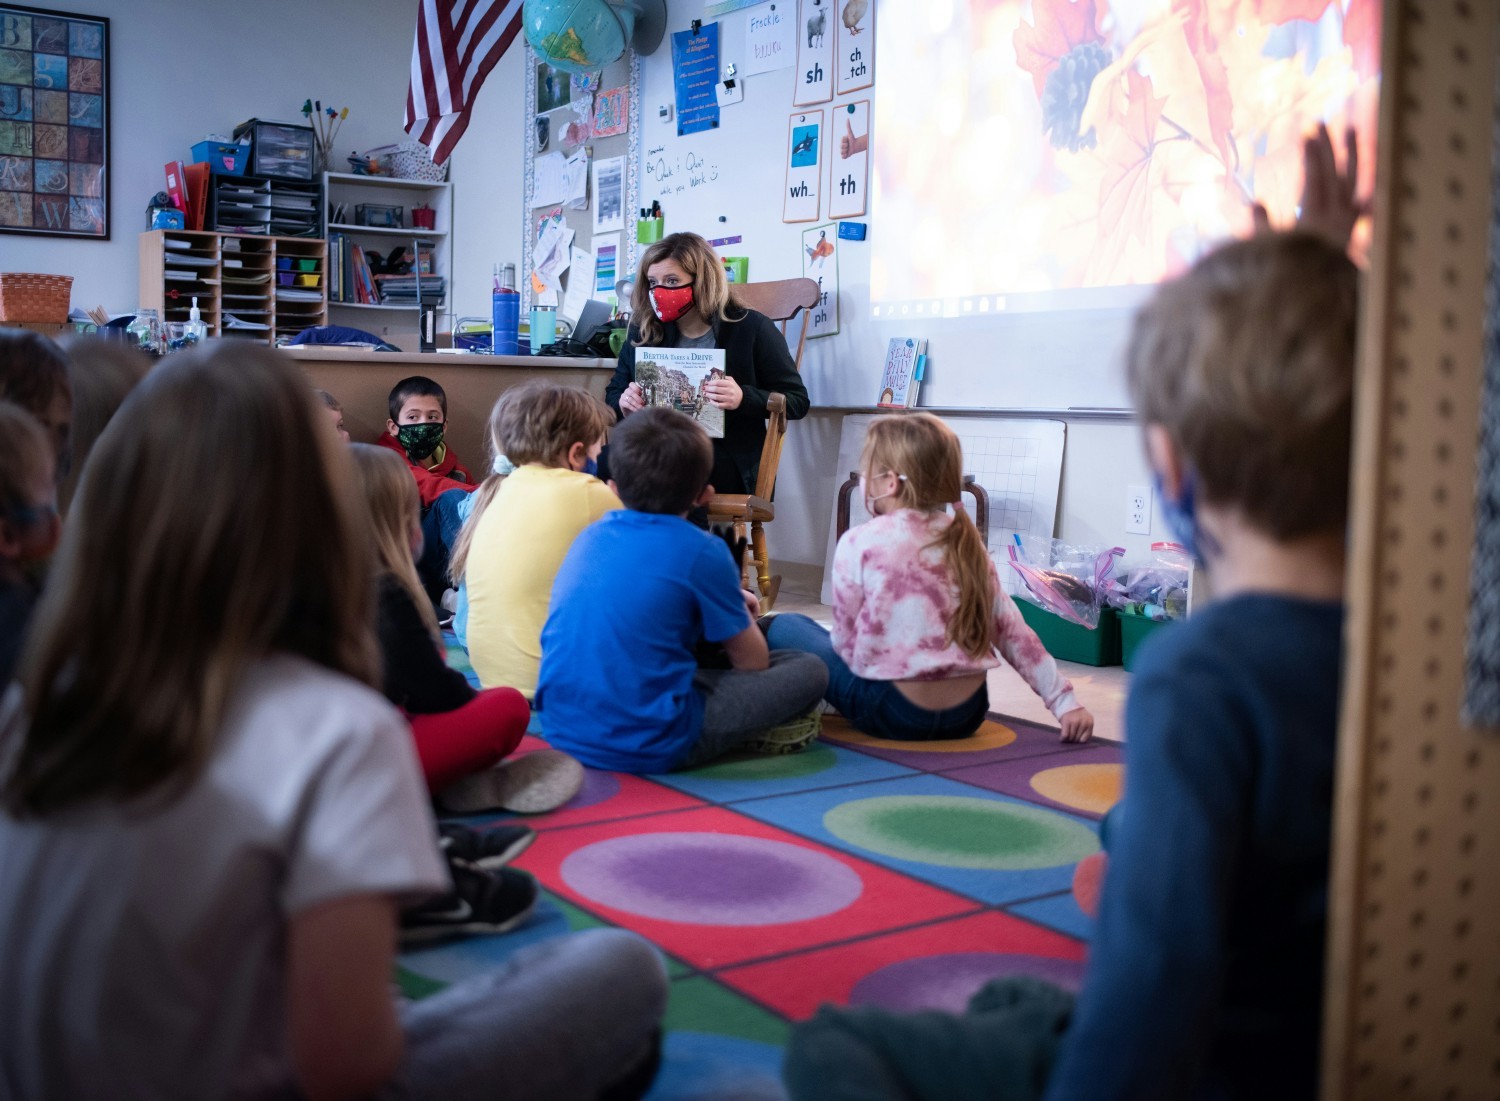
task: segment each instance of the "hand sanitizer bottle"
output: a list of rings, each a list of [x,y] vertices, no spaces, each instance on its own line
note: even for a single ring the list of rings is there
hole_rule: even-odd
[[[197,297],[193,297],[188,320],[184,333],[189,343],[194,344],[201,342],[207,335],[207,325],[202,320]]]

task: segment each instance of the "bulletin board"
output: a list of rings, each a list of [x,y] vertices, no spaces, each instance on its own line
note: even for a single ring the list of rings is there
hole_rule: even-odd
[[[872,101],[881,77],[875,45],[874,84],[813,104],[796,105],[809,75],[795,64],[746,77],[749,20],[775,8],[792,19],[797,38],[808,33],[807,21],[821,13],[826,41],[837,44],[845,0],[767,0],[717,19],[721,69],[734,64],[743,99],[721,106],[718,127],[679,136],[675,110],[665,118],[661,107],[675,104],[671,36],[703,18],[703,0],[668,0],[667,38],[657,53],[642,59],[639,205],[662,204],[665,232],[692,231],[720,244],[720,255],[747,257],[750,282],[819,275],[836,264],[838,322],[827,335],[808,340],[801,370],[815,406],[870,407],[877,399],[886,343],[893,336],[927,336],[932,370],[923,386],[922,404],[934,406],[1060,412],[1073,408],[1122,409],[1129,405],[1118,360],[1131,320],[1129,312],[1091,313],[1083,326],[1076,312],[1026,316],[1022,325],[991,317],[983,334],[959,321],[930,329],[912,321],[874,319],[871,315],[869,242],[839,239],[830,206],[839,196],[834,169],[848,107]],[[787,160],[794,112],[822,114],[824,151],[818,183],[822,193],[815,221],[786,221]],[[837,247],[837,256],[805,270],[804,259],[818,244],[818,230]],[[867,224],[870,234],[900,231],[872,222],[867,202],[864,215],[847,219]],[[870,157],[878,155],[879,133],[870,133]],[[872,8],[893,0],[869,0]]]
[[[590,163],[584,209],[562,208],[562,222],[574,232],[573,246],[592,254],[595,246],[595,215],[599,203],[594,168],[597,163],[623,158],[623,206],[615,280],[632,274],[636,260],[635,213],[638,202],[641,59],[632,51],[602,69],[595,106],[606,94],[623,88],[626,104],[623,114],[624,132],[603,137],[591,136],[583,144]],[[560,150],[564,132],[571,122],[592,125],[594,116],[581,108],[569,83],[567,104],[555,104],[561,96],[561,83],[547,84],[547,70],[538,70],[543,61],[526,42],[526,99],[528,120],[524,163],[522,265],[517,277],[524,312],[536,302],[530,277],[534,264],[539,224],[558,204],[535,206],[538,158]],[[564,292],[577,274],[571,267],[563,276]],[[569,81],[568,74],[553,74],[553,80]],[[545,127],[547,144],[541,148],[540,135]],[[559,315],[575,319],[560,308]],[[605,299],[601,291],[590,296]]]

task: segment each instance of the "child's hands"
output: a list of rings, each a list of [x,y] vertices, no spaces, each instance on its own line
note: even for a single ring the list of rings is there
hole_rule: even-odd
[[[1342,250],[1348,246],[1354,225],[1368,211],[1369,203],[1356,197],[1358,182],[1358,156],[1356,134],[1352,127],[1346,129],[1344,136],[1345,152],[1344,169],[1340,171],[1330,135],[1325,125],[1320,124],[1317,133],[1304,141],[1304,183],[1297,229],[1319,235]],[[1257,202],[1253,210],[1256,234],[1274,230],[1265,207]]]
[[[753,619],[758,619],[761,613],[761,606],[757,595],[752,591],[748,589],[742,589],[742,595],[747,610]]]
[[[1060,740],[1065,743],[1081,743],[1089,740],[1093,737],[1094,717],[1086,708],[1079,707],[1065,713],[1060,719],[1061,731]]]

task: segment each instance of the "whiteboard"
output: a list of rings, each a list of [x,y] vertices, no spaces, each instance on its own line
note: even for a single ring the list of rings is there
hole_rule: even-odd
[[[1056,520],[1066,428],[1064,421],[957,416],[943,418],[959,437],[963,452],[963,470],[988,492],[990,511],[988,531],[982,533],[1006,593],[1020,592],[1019,577],[1009,564],[1008,548],[1016,535],[1050,542]],[[832,564],[837,541],[837,491],[857,468],[872,415],[856,415],[843,418],[838,465],[831,497],[836,502],[829,519],[821,602],[832,605]],[[857,489],[850,499],[850,528],[871,518]],[[964,504],[973,516],[973,499],[965,493]]]
[[[877,319],[871,316],[868,242],[840,240],[840,333],[808,342],[801,369],[814,405],[865,407],[876,403],[886,344],[892,336],[926,336],[929,341],[929,372],[920,397],[922,405],[1017,410],[1129,407],[1119,361],[1133,310],[1123,309],[1001,315],[932,321]],[[677,137],[675,115],[662,121],[658,108],[674,103],[670,36],[703,16],[704,0],[668,0],[668,36],[654,55],[641,59],[639,206],[661,201],[666,231],[695,231],[710,240],[739,236],[743,241],[719,248],[722,255],[748,256],[751,282],[801,276],[802,230],[828,220],[832,156],[825,156],[822,208],[818,222],[789,224],[782,221],[789,116],[795,111],[831,110],[875,95],[882,71],[876,58],[876,85],[811,107],[793,108],[794,83],[803,76],[792,67],[741,79],[743,101],[722,107],[720,128]],[[761,4],[719,17],[721,64],[743,66],[747,18]],[[913,231],[910,227],[880,226],[865,216],[870,233]],[[872,153],[879,146],[879,133],[871,133]],[[766,0],[794,8],[796,0]]]

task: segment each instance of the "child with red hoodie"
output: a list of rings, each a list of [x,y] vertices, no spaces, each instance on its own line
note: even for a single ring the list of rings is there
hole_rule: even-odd
[[[445,588],[449,555],[463,524],[458,506],[465,496],[477,488],[477,483],[444,439],[447,409],[445,392],[438,383],[424,376],[410,376],[398,382],[389,393],[387,433],[376,442],[402,455],[416,481],[422,509],[423,552],[417,570],[430,600],[437,605]]]

